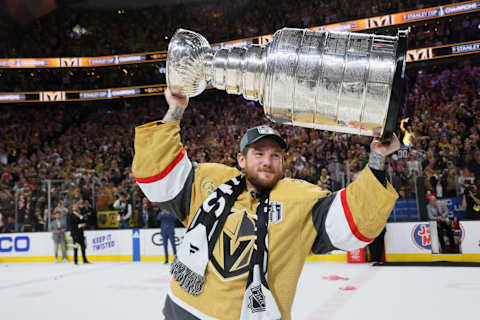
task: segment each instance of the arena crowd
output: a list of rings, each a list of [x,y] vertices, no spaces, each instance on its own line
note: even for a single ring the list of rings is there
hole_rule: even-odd
[[[112,209],[116,199],[123,193],[138,211],[145,205],[144,197],[131,174],[134,126],[162,118],[167,108],[163,96],[156,97],[72,103],[3,105],[0,118],[0,232],[14,232],[15,212],[22,231],[45,231],[48,223],[48,185],[52,188],[52,210],[64,211],[63,207],[82,199],[84,206],[94,214],[100,210]],[[303,27],[436,5],[439,1],[366,1],[357,6],[349,6],[341,0],[335,2],[311,1],[307,7],[299,6],[297,1],[264,1],[237,1],[231,6],[205,6],[196,13],[178,14],[179,7],[155,8],[108,14],[67,11],[69,19],[60,20],[58,11],[35,22],[35,32],[19,34],[20,40],[0,49],[5,57],[101,55],[166,49],[169,35],[179,26],[192,29],[204,34],[213,42],[254,35],[271,33],[285,25]],[[408,65],[408,89],[397,132],[405,144],[404,149],[392,158],[388,172],[390,180],[402,198],[413,198],[415,177],[425,175],[425,188],[439,197],[461,196],[469,184],[480,186],[480,74],[479,59],[474,57],[431,65]],[[183,139],[190,158],[198,162],[217,162],[235,166],[238,142],[247,128],[266,123],[262,107],[257,103],[216,91],[209,91],[192,100],[182,123]],[[303,179],[334,191],[349,183],[367,163],[370,139],[366,137],[271,124],[285,136],[290,147],[286,157],[286,176]],[[91,89],[101,87],[128,85],[152,84],[159,79],[158,66],[134,66],[108,69],[13,71],[0,68],[1,91],[71,89]],[[445,22],[418,27],[411,40],[419,47],[452,41],[460,33],[465,40],[478,38],[478,17],[474,15],[450,25]],[[88,35],[76,38],[66,32],[80,22],[88,31]],[[107,35],[108,24],[115,20],[131,22],[122,24]],[[146,29],[134,28],[133,20],[149,21]],[[95,229],[95,218],[89,225]],[[0,40],[9,36],[0,33]],[[332,8],[347,8],[338,12]],[[146,224],[155,224],[154,218]]]

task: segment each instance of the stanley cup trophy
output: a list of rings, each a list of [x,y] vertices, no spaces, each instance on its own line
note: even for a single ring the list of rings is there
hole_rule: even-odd
[[[283,28],[275,33],[272,40],[266,45],[251,45],[246,48],[238,47],[223,49],[213,52],[207,40],[199,34],[183,29],[177,30],[169,43],[167,62],[167,83],[172,93],[191,97],[201,94],[208,84],[232,94],[242,94],[245,99],[257,101],[263,106],[266,116],[274,122],[318,129],[371,136],[381,134],[384,141],[388,142],[391,138],[395,127],[403,91],[403,83],[407,37],[407,31],[400,31],[396,37],[369,34],[317,31],[303,29]]]

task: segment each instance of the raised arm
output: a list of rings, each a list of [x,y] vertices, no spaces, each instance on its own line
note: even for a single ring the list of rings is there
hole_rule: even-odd
[[[188,104],[188,97],[174,96],[167,88],[165,95],[169,108],[162,121],[155,121],[135,128],[135,153],[132,170],[138,184],[147,198],[151,201],[172,212],[183,222],[188,215],[189,203],[194,172],[192,163],[188,157],[186,151],[181,142],[179,122]]]
[[[214,189],[222,183],[240,174],[240,172],[235,168],[213,163],[195,164],[188,158],[187,153],[181,142],[180,133],[180,120],[188,104],[188,97],[174,96],[167,88],[165,95],[169,108],[162,121],[155,121],[135,128],[135,153],[132,168],[136,181],[145,195],[151,202],[155,202],[159,207],[173,214],[187,226],[192,209],[196,211],[203,201],[209,194],[209,190]]]
[[[164,123],[175,121],[180,121],[183,116],[183,114],[188,105],[189,98],[185,96],[181,96],[173,95],[168,87],[165,93],[165,98],[169,106],[169,108],[162,121]]]
[[[345,188],[326,197],[319,199],[312,211],[312,219],[317,235],[306,234],[305,237],[313,243],[312,252],[317,253],[324,253],[334,249],[351,250],[363,247],[373,241],[383,229],[398,197],[397,193],[387,180],[385,170],[385,160],[387,156],[399,149],[400,145],[399,139],[395,136],[390,144],[382,144],[379,139],[374,139],[371,145],[370,159],[367,167],[363,169],[357,179]],[[308,227],[305,232],[310,233]]]

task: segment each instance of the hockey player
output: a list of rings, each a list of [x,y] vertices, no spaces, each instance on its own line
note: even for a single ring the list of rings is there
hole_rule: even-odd
[[[384,167],[385,157],[397,150],[400,144],[396,136],[388,146],[376,139],[372,142],[369,162],[355,181],[340,191],[333,193],[303,181],[283,178],[284,154],[287,144],[278,132],[266,126],[248,129],[241,140],[237,160],[241,170],[214,163],[192,164],[180,140],[180,121],[188,103],[188,98],[174,95],[167,89],[165,95],[169,108],[163,120],[146,124],[136,128],[133,170],[136,180],[149,200],[175,214],[188,229],[171,267],[173,277],[163,310],[166,320],[215,319],[291,319],[291,309],[298,280],[306,258],[311,253],[326,253],[334,249],[350,250],[366,246],[381,232],[398,196],[386,179]]]

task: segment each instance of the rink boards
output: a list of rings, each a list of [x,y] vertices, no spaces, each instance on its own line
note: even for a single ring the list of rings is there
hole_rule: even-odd
[[[462,255],[432,255],[432,235],[429,222],[388,223],[385,238],[386,261],[431,261],[440,260],[480,262],[480,221],[466,221],[461,223]],[[128,230],[107,230],[85,231],[87,246],[87,257],[92,261],[164,261],[164,253],[163,240],[158,229],[132,229]],[[55,261],[52,236],[48,231],[38,233],[22,233],[0,234],[0,262],[51,262]],[[308,261],[347,261],[347,254],[341,251],[335,251],[325,255],[313,255],[307,258]],[[177,246],[181,243],[185,229],[178,227],[175,231],[175,240]],[[67,255],[72,261],[73,251],[71,237],[67,234]],[[174,252],[169,244],[169,254]],[[61,253],[59,248],[59,257]]]
[[[414,222],[392,223],[387,224],[387,231],[385,235],[385,243],[386,261],[391,262],[397,262],[436,261],[440,260],[445,261],[470,262],[480,262],[480,221],[462,221],[460,224],[460,232],[459,236],[461,243],[461,254],[432,254],[432,247],[438,246],[436,226],[431,227],[429,222]],[[434,249],[433,252],[439,252]]]

